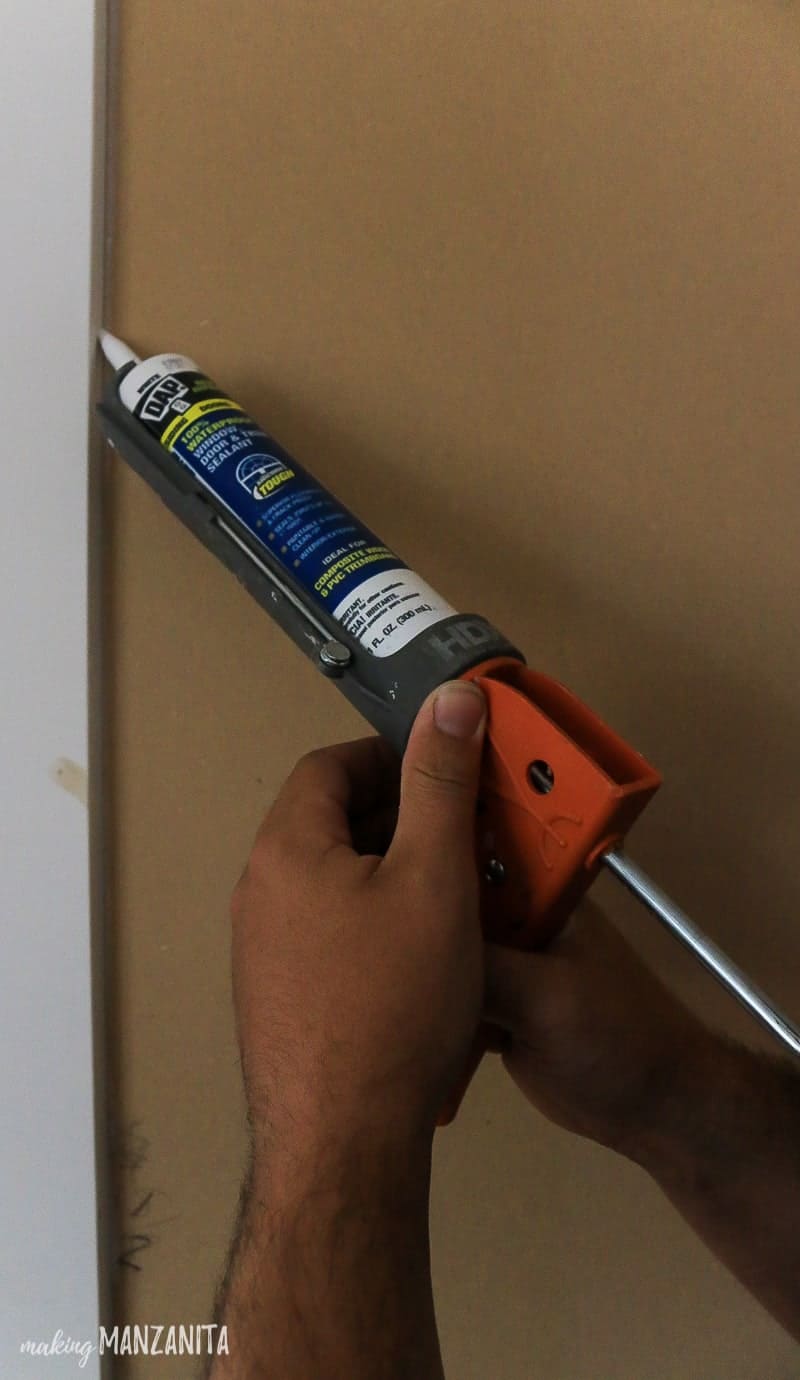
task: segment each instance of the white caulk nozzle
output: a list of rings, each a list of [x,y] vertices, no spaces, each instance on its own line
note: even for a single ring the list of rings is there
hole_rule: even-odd
[[[124,342],[104,329],[99,332],[99,342],[104,355],[115,371],[120,369],[128,364],[135,364],[141,362],[139,356]]]

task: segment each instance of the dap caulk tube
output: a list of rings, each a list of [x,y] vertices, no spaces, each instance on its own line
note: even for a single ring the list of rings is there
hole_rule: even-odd
[[[181,517],[235,572],[327,675],[339,676],[342,689],[378,730],[401,748],[420,702],[435,685],[495,656],[523,658],[484,618],[461,615],[271,437],[191,360],[180,354],[165,353],[142,359],[109,332],[101,333],[101,348],[115,371],[114,382],[99,410],[108,433],[121,452]]]
[[[119,379],[119,400],[173,458],[186,468],[304,590],[310,602],[323,609],[370,653],[380,658],[392,655],[424,631],[457,612],[312,477],[201,371],[192,360],[177,354],[162,354],[141,361],[120,341],[104,333],[103,346],[109,360],[124,371]]]

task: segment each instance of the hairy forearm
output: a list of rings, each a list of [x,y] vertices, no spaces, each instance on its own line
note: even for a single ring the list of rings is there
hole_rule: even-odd
[[[407,1380],[443,1380],[432,1298],[428,1234],[429,1145],[410,1149],[366,1143],[304,1157],[302,1163],[268,1162],[253,1169],[244,1192],[240,1225],[220,1303],[221,1320],[227,1325],[230,1356],[217,1358],[211,1380],[332,1380]]]
[[[630,1152],[650,1173],[695,1231],[784,1327],[800,1339],[800,1073],[790,1064],[743,1048],[716,1037],[709,1037],[665,1104],[660,1121]]]

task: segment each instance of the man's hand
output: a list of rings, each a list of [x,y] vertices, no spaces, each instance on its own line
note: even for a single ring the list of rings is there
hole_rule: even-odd
[[[380,849],[388,840],[375,837],[376,820],[390,818],[397,806],[397,769],[392,752],[378,739],[366,739],[311,753],[296,766],[265,819],[233,901],[233,972],[239,1036],[251,1116],[259,1147],[278,1154],[302,1127],[304,1143],[314,1134],[348,1136],[366,1129],[404,1136],[432,1131],[439,1107],[463,1063],[480,1014],[483,981],[473,824],[481,755],[484,700],[477,688],[456,682],[421,710],[404,758],[396,826],[386,853],[356,851],[365,830],[374,832],[367,846]]]
[[[474,844],[474,818],[486,709],[479,689],[457,682],[441,688],[420,710],[399,773],[392,755],[377,739],[364,740],[313,753],[299,762],[267,816],[233,900],[233,976],[237,1024],[253,1140],[253,1165],[223,1299],[231,1356],[217,1361],[213,1376],[249,1380],[270,1375],[283,1380],[396,1380],[440,1380],[442,1373],[432,1302],[428,1240],[428,1200],[431,1146],[437,1114],[464,1066],[481,1012],[483,963]]]
[[[499,1042],[508,1071],[535,1106],[556,1123],[627,1154],[653,1177],[695,1231],[789,1331],[800,1338],[800,1076],[795,1066],[738,1046],[705,1027],[654,977],[599,911],[588,904],[544,953],[529,955],[488,947],[486,1014],[506,1035]]]
[[[564,931],[542,953],[522,953],[491,945],[486,949],[486,1015],[507,1037],[497,1042],[510,1075],[533,1104],[557,1125],[627,1153],[665,1116],[669,1101],[680,1095],[687,1068],[692,1067],[714,1039],[700,1022],[647,968],[594,904],[586,902]]]

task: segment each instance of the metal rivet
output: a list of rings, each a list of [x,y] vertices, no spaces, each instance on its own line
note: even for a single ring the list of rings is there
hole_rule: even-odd
[[[336,671],[342,671],[350,664],[351,658],[350,650],[344,645],[334,640],[329,640],[322,645],[319,651],[319,661],[324,668]]]
[[[503,863],[498,858],[492,858],[487,861],[484,871],[485,880],[493,885],[501,883],[505,880],[506,871]]]

